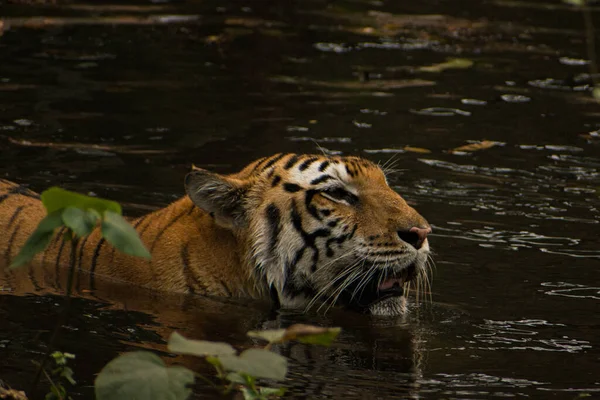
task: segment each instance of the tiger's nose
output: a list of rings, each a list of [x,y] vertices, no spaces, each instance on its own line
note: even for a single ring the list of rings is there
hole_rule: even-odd
[[[426,228],[412,227],[408,232],[404,231],[398,231],[398,235],[400,239],[406,242],[412,246],[417,250],[421,248],[428,235],[432,230],[430,227]]]

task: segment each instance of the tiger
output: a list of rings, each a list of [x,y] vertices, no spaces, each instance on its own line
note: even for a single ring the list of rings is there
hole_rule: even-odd
[[[28,270],[28,276],[34,288],[40,288],[48,276],[64,274],[64,267],[74,258],[78,286],[82,279],[92,291],[101,279],[111,279],[155,290],[227,298],[268,300],[276,307],[306,311],[312,308],[339,306],[374,315],[393,316],[404,315],[407,309],[406,292],[411,283],[429,282],[430,266],[430,250],[428,236],[432,231],[431,224],[389,186],[383,167],[359,156],[320,155],[280,153],[256,160],[237,173],[221,174],[194,166],[184,179],[185,195],[169,205],[130,221],[151,254],[150,260],[131,256],[117,251],[103,239],[99,226],[81,240],[73,251],[64,235],[66,228],[58,229],[47,248],[35,257]],[[0,251],[8,265],[46,214],[39,195],[26,187],[6,180],[0,180],[0,226],[5,235],[0,235]]]

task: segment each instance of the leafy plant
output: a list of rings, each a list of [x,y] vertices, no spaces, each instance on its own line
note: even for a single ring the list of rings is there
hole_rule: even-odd
[[[66,227],[65,240],[70,241],[71,246],[70,261],[67,286],[65,296],[65,305],[62,317],[59,317],[49,343],[49,350],[40,363],[33,385],[37,384],[43,372],[51,383],[51,391],[45,399],[68,399],[62,380],[68,381],[72,384],[76,383],[72,378],[73,371],[66,364],[66,359],[75,357],[66,353],[55,352],[51,354],[57,365],[51,374],[47,373],[44,367],[62,324],[67,320],[75,270],[76,252],[80,239],[88,235],[99,226],[102,237],[119,250],[130,255],[150,258],[150,254],[143,244],[134,228],[121,216],[122,212],[121,206],[117,202],[87,196],[72,192],[57,187],[53,187],[41,193],[41,200],[47,212],[47,216],[42,220],[13,260],[9,268],[14,269],[29,263],[39,253],[45,250],[52,238],[56,229],[62,227]],[[57,374],[60,379],[56,384],[51,377]]]
[[[247,332],[250,337],[262,339],[268,342],[264,348],[250,348],[239,353],[230,345],[226,343],[197,340],[190,340],[175,332],[169,337],[168,350],[174,353],[202,357],[215,368],[217,378],[221,383],[217,384],[202,375],[180,366],[168,367],[153,353],[143,351],[124,354],[111,361],[99,374],[95,383],[96,396],[98,400],[122,400],[139,397],[151,400],[168,398],[176,400],[186,400],[191,393],[189,387],[193,382],[195,376],[225,394],[235,390],[240,391],[246,400],[264,400],[281,397],[286,389],[258,386],[257,379],[283,380],[287,373],[287,358],[270,351],[271,345],[294,341],[313,344],[330,345],[340,332],[340,328],[326,328],[297,324],[285,329]]]
[[[76,247],[78,239],[88,235],[99,225],[101,226],[101,234],[109,243],[122,252],[135,256],[150,258],[150,254],[141,241],[134,228],[121,216],[122,210],[118,203],[108,200],[86,196],[56,187],[52,187],[41,194],[41,199],[48,215],[43,219],[13,260],[9,268],[16,268],[30,262],[36,254],[43,251],[48,245],[56,229],[63,226],[68,228],[66,237],[70,239],[72,247]],[[74,265],[74,261],[72,257],[70,262]]]
[[[74,386],[76,383],[73,377],[73,370],[67,366],[68,359],[74,359],[75,355],[68,353],[64,353],[56,351],[51,354],[51,356],[55,362],[55,368],[49,373],[42,367],[45,376],[51,384],[50,391],[45,397],[45,400],[70,400],[71,398],[68,394],[67,390],[64,385],[67,382]]]

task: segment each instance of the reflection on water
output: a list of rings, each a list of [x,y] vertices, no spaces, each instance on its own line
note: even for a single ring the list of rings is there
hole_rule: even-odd
[[[183,299],[128,290],[79,301],[61,343],[63,350],[77,353],[78,397],[88,398],[93,375],[111,357],[130,346],[164,350],[163,341],[173,327],[196,338],[225,340],[247,347],[246,330],[304,322],[343,326],[344,334],[331,350],[292,345],[277,349],[292,359],[291,377],[285,382],[294,398],[467,398],[516,397],[572,399],[585,394],[599,395],[600,326],[597,321],[600,244],[600,113],[590,94],[595,76],[590,75],[580,12],[561,2],[496,1],[492,2],[383,2],[375,1],[303,2],[249,1],[224,3],[210,0],[148,4],[69,4],[43,7],[3,6],[0,26],[0,175],[41,190],[53,184],[118,200],[134,215],[166,204],[182,194],[182,178],[192,163],[221,172],[234,171],[253,159],[277,152],[318,152],[361,155],[385,166],[390,184],[435,226],[431,241],[436,263],[431,303],[413,305],[409,321],[386,321],[336,310],[328,315],[273,314],[259,306],[224,304],[206,299]],[[42,351],[59,306],[56,297],[0,295],[1,378],[16,386],[26,385],[34,367],[28,362]]]

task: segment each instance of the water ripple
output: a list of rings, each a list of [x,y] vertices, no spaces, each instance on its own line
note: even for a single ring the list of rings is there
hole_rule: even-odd
[[[484,344],[493,346],[479,347],[479,349],[492,350],[527,350],[560,352],[577,353],[592,348],[589,341],[570,338],[564,335],[559,338],[554,337],[546,338],[541,336],[547,334],[553,336],[555,335],[555,329],[544,329],[550,327],[560,327],[565,325],[551,323],[544,320],[528,320],[504,321],[485,320],[483,324],[475,325],[478,328],[486,332],[472,335],[476,341]]]
[[[600,287],[595,287],[578,284],[574,284],[563,282],[544,282],[540,285],[546,288],[554,288],[543,292],[548,295],[558,296],[571,298],[586,299],[600,300]]]

